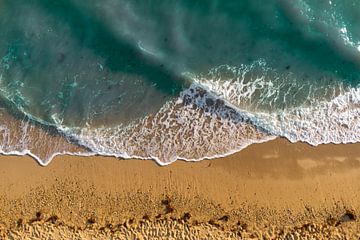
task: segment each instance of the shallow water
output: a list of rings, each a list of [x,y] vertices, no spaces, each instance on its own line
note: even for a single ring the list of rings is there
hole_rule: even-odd
[[[169,164],[177,159],[198,160],[222,156],[238,151],[251,144],[283,136],[293,142],[302,141],[312,144],[359,142],[360,136],[360,1],[270,0],[226,1],[210,0],[205,3],[187,0],[176,1],[80,0],[48,1],[0,0],[0,96],[7,112],[20,122],[15,126],[2,121],[1,134],[23,131],[25,123],[33,124],[47,131],[54,131],[70,146],[60,148],[52,147],[40,156],[37,144],[31,144],[31,136],[24,145],[1,139],[2,153],[32,154],[45,166],[56,153],[95,154],[155,159],[159,164]]]

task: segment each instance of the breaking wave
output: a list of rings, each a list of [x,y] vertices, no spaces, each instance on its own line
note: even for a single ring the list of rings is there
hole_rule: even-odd
[[[292,142],[304,142],[314,145],[333,143],[360,143],[360,58],[359,1],[272,0],[210,1],[206,4],[198,4],[192,0],[158,1],[155,10],[152,3],[123,0],[86,1],[78,0],[49,1],[3,0],[0,15],[0,154],[32,155],[41,165],[46,165],[57,155],[102,155],[126,158],[153,159],[163,166],[179,159],[191,161],[221,157],[241,150],[252,144],[283,137]]]

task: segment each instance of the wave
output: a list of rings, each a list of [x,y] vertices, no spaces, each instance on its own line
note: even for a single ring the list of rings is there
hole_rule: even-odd
[[[327,143],[352,143],[360,141],[360,88],[347,86],[341,81],[333,78],[324,76],[316,81],[312,78],[304,79],[298,79],[292,73],[280,74],[275,70],[267,67],[263,60],[248,66],[243,66],[239,68],[226,66],[221,66],[211,70],[208,74],[195,77],[196,82],[223,99],[233,104],[235,108],[244,109],[254,115],[257,120],[254,124],[265,129],[269,134],[288,138],[291,142],[302,141],[315,145]]]
[[[112,128],[70,128],[62,127],[61,131],[67,135],[77,140],[79,144],[85,146],[100,155],[115,156],[125,158],[132,158],[153,159],[162,165],[168,164],[178,159],[193,161],[214,158],[227,155],[240,150],[255,142],[262,142],[275,138],[262,130],[257,128],[251,124],[251,118],[235,110],[226,103],[200,87],[194,84],[188,89],[182,92],[179,98],[175,101],[170,101],[157,113],[127,126],[119,126]]]
[[[345,87],[342,83],[334,84],[334,80],[326,87],[317,87],[311,82],[303,81],[300,87],[298,78],[291,81],[292,73],[282,77],[273,70],[267,67],[263,61],[259,61],[250,66],[244,66],[237,68],[226,66],[221,66],[211,70],[209,74],[193,77],[194,83],[190,88],[182,92],[177,101],[170,102],[163,107],[160,112],[152,116],[147,117],[139,122],[126,127],[90,129],[65,129],[65,133],[77,139],[79,143],[102,155],[113,155],[125,158],[153,158],[160,164],[167,164],[179,159],[195,161],[225,156],[240,150],[253,143],[268,141],[277,137],[284,137],[293,142],[303,141],[313,145],[329,143],[352,143],[360,141],[360,88]],[[294,99],[295,95],[303,96],[303,99]],[[292,89],[298,90],[292,94]],[[326,86],[323,82],[318,84]],[[288,91],[283,90],[288,87]]]
[[[326,78],[320,83],[322,87],[316,87],[312,81],[299,81],[290,73],[280,74],[275,70],[268,67],[264,61],[260,60],[252,64],[239,67],[221,66],[212,69],[209,73],[200,75],[184,74],[187,78],[191,78],[193,83],[189,88],[183,91],[177,99],[169,101],[155,114],[151,114],[130,124],[122,124],[112,127],[96,127],[88,125],[84,127],[69,127],[54,119],[56,129],[62,137],[54,141],[54,136],[43,131],[40,135],[30,121],[20,121],[22,126],[2,127],[1,152],[7,154],[31,155],[42,165],[47,165],[54,156],[61,154],[82,155],[86,156],[95,155],[114,156],[124,158],[153,159],[160,165],[167,165],[179,159],[189,161],[217,158],[237,152],[254,143],[260,143],[284,136],[292,142],[302,141],[314,145],[329,143],[352,143],[360,141],[360,88],[345,87],[341,82],[334,84],[334,78],[329,85],[325,85]],[[10,135],[7,129],[22,129],[19,134],[22,138]],[[37,142],[33,142],[34,136],[45,144],[40,149]],[[35,153],[44,146],[48,149],[46,154]],[[80,147],[70,147],[75,144]]]
[[[236,1],[212,1],[201,6],[187,0],[177,1],[160,1],[155,12],[147,3],[140,4],[125,0],[107,0],[100,5],[85,1],[66,0],[58,4],[41,1],[14,0],[5,2],[0,10],[0,92],[1,102],[6,104],[0,111],[0,152],[4,154],[32,155],[41,165],[47,165],[57,154],[92,155],[104,155],[128,158],[154,159],[163,166],[178,159],[194,161],[225,156],[255,143],[283,137],[292,142],[302,141],[314,145],[330,143],[351,143],[360,141],[360,70],[360,33],[357,27],[358,12],[354,11],[359,4],[354,1],[347,3],[340,0],[324,1],[297,0],[292,2],[283,0],[263,1],[258,0]]]

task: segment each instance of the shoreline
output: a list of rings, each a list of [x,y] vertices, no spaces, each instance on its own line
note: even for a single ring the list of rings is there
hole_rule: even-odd
[[[284,139],[277,139],[264,143],[254,144],[239,152],[223,158],[193,162],[178,161],[166,166],[160,166],[153,160],[120,160],[113,157],[94,156],[90,157],[66,156],[58,156],[46,167],[42,167],[29,156],[0,156],[1,181],[0,190],[0,232],[4,234],[19,234],[24,237],[27,230],[33,229],[29,232],[50,232],[47,234],[81,234],[116,234],[124,234],[138,231],[145,233],[155,228],[165,229],[169,225],[169,233],[178,231],[174,225],[189,229],[189,234],[203,234],[209,232],[218,236],[236,237],[235,233],[245,237],[254,234],[267,234],[272,228],[274,236],[283,236],[287,231],[295,233],[301,230],[305,234],[310,234],[312,228],[317,229],[314,234],[339,234],[343,236],[354,236],[360,232],[360,225],[357,218],[360,213],[359,193],[360,185],[360,144],[349,144],[339,145],[331,144],[314,147],[304,143],[291,143]]]

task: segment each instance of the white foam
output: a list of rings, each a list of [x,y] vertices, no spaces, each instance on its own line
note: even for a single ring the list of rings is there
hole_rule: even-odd
[[[1,117],[0,120],[0,153],[4,155],[28,155],[36,159],[39,164],[46,166],[56,155],[63,154],[85,154],[88,152],[68,142],[67,139],[59,135],[60,134],[55,135],[50,130],[46,130],[40,127],[40,125],[35,124],[33,120],[29,120],[26,116],[23,120],[13,118],[5,109],[1,109],[0,112]]]
[[[264,62],[260,61],[252,65],[238,68],[226,66],[215,68],[208,74],[196,76],[187,74],[194,82],[189,89],[184,90],[178,98],[165,104],[158,113],[148,116],[129,125],[120,125],[113,127],[93,127],[89,124],[82,128],[71,128],[61,125],[61,121],[57,121],[59,131],[78,144],[86,147],[90,151],[69,149],[64,143],[51,145],[45,156],[38,155],[39,147],[32,135],[40,139],[46,146],[51,142],[50,135],[36,133],[34,126],[26,121],[21,121],[20,133],[11,133],[17,127],[7,127],[5,122],[0,124],[0,153],[8,155],[29,155],[36,159],[41,165],[46,166],[56,156],[60,154],[89,156],[94,155],[114,156],[123,158],[154,159],[159,165],[167,165],[177,160],[194,161],[222,157],[239,151],[254,143],[259,143],[283,136],[293,142],[302,141],[315,145],[326,143],[347,143],[360,141],[360,88],[347,88],[342,85],[325,87],[324,81],[316,86],[297,81],[291,74],[281,75],[266,66]]]
[[[316,82],[312,79],[308,82],[290,78],[293,76],[289,74],[282,77],[263,63],[260,64],[256,63],[255,66],[243,66],[239,68],[224,66],[216,68],[205,75],[195,76],[194,79],[197,83],[226,101],[230,102],[235,109],[241,110],[243,115],[252,116],[253,124],[264,129],[273,135],[287,137],[291,142],[302,141],[315,145],[329,143],[352,143],[360,141],[360,87],[345,87],[340,83],[332,82],[327,85],[324,79],[322,82]],[[263,69],[263,74],[259,77],[251,73],[259,66]],[[224,68],[231,73],[224,74]],[[299,94],[300,90],[304,92]],[[298,96],[307,96],[300,98]]]
[[[80,144],[85,146],[100,155],[115,156],[125,158],[130,158],[155,159],[160,165],[166,165],[180,159],[188,161],[195,161],[203,159],[208,159],[225,156],[242,149],[253,143],[266,141],[276,138],[252,126],[243,116],[228,105],[197,86],[193,85],[192,87],[182,93],[180,97],[175,101],[168,102],[158,113],[153,116],[149,116],[129,126],[119,126],[112,128],[92,128],[88,127],[80,129],[73,129],[63,128],[62,131],[76,139]]]
[[[277,135],[287,137],[291,142],[302,141],[315,145],[330,143],[354,143],[360,141],[360,88],[350,88],[345,92],[330,101],[322,101],[315,105],[286,109],[284,111],[270,114],[258,114],[258,116],[268,122],[272,127],[271,132]]]

